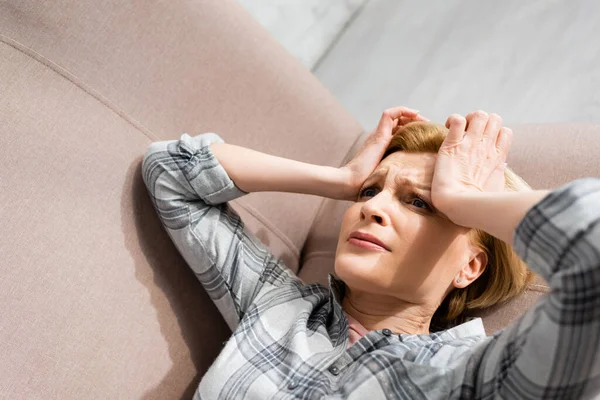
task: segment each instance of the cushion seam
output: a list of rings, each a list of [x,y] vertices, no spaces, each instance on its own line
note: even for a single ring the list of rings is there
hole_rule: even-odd
[[[0,41],[11,47],[32,59],[36,60],[94,98],[112,111],[147,137],[153,141],[157,141],[161,139],[154,134],[146,127],[123,111],[108,99],[92,88],[66,69],[53,62],[41,54],[17,41],[4,35],[0,34]]]

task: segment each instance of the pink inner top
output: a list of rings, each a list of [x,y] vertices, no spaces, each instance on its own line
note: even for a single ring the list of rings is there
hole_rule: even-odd
[[[350,315],[344,311],[348,319],[349,325],[349,340],[348,347],[349,347],[359,340],[363,336],[368,332],[366,328]]]

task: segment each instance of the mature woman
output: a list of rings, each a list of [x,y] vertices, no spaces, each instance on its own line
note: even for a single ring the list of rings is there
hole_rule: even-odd
[[[152,143],[143,161],[143,176],[158,213],[169,234],[233,330],[233,335],[199,384],[196,399],[228,398],[349,398],[456,399],[479,398],[592,398],[600,393],[600,360],[597,356],[600,338],[600,180],[580,179],[551,191],[531,189],[505,166],[513,132],[502,126],[501,117],[480,112],[448,118],[446,128],[429,123],[415,111],[399,106],[384,112],[379,124],[353,160],[343,168],[317,166],[276,157],[224,143],[217,134],[183,135],[180,140]],[[253,191],[287,191],[355,201],[344,214],[335,260],[336,277],[330,274],[330,288],[317,284],[306,285],[249,232],[227,202]],[[469,310],[488,307],[517,295],[531,277],[523,261],[550,284],[552,292],[510,327],[487,338],[480,319],[466,319]]]

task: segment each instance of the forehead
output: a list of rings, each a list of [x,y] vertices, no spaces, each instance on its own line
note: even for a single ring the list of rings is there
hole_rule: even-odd
[[[433,153],[408,153],[399,151],[391,154],[382,161],[380,163],[376,169],[376,171],[392,169],[417,175],[423,178],[429,177],[431,179],[434,171],[437,154]]]

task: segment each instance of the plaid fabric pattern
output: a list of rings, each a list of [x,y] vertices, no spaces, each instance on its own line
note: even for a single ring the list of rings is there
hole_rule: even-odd
[[[208,144],[224,141],[216,133],[207,133],[192,137],[185,133],[177,140],[152,143],[144,157],[143,177],[157,212],[171,238],[230,326],[233,334],[198,386],[195,399],[425,399],[566,399],[593,398],[600,393],[600,362],[598,355],[600,336],[600,180],[589,178],[577,180],[554,190],[530,210],[516,229],[514,244],[516,251],[533,270],[549,281],[552,291],[515,323],[492,336],[486,336],[480,319],[475,319],[445,331],[424,335],[393,334],[387,329],[371,331],[348,349],[348,322],[341,307],[345,287],[343,282],[329,275],[330,289],[318,284],[305,284],[245,228],[239,216],[226,202],[246,194],[236,186],[211,152]]]

